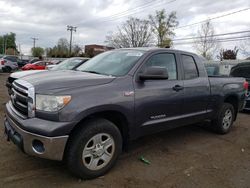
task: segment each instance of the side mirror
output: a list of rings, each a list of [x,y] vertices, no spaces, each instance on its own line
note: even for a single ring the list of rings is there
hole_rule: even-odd
[[[145,69],[143,73],[139,74],[139,79],[142,80],[159,80],[168,79],[168,73],[166,68],[157,66],[151,66],[153,67],[149,67]]]

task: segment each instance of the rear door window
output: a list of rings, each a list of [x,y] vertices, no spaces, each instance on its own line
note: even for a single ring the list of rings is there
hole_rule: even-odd
[[[198,70],[197,71],[197,66],[193,57],[189,55],[181,55],[182,60],[184,69],[184,77],[186,80],[191,79],[193,79],[199,77]]]

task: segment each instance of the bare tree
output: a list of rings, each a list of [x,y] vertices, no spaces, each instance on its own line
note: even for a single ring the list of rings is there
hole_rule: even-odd
[[[206,23],[202,24],[200,29],[198,31],[198,37],[200,37],[193,42],[195,42],[194,47],[200,55],[201,55],[207,59],[210,60],[212,59],[219,46],[218,47],[218,43],[216,37],[214,36],[215,34],[214,28],[209,19]]]
[[[237,59],[238,51],[239,53],[239,48],[238,48],[235,46],[233,50],[229,49],[221,49],[219,55],[216,57],[221,60],[219,61],[226,60],[233,60]]]
[[[82,52],[82,50],[80,46],[78,45],[74,45],[73,48],[72,53],[73,51],[72,56],[79,56]]]
[[[240,52],[247,58],[249,58],[250,56],[250,39],[247,39],[243,41],[240,45]]]
[[[131,17],[119,27],[118,26],[118,31],[114,33],[109,33],[106,37],[106,41],[105,41],[108,45],[116,48],[133,47],[142,47],[151,46],[152,44],[152,36],[149,21]]]
[[[150,24],[152,28],[153,33],[154,33],[157,39],[157,46],[162,47],[171,46],[172,44],[172,42],[171,37],[175,35],[174,30],[178,23],[176,15],[176,12],[171,12],[168,16],[166,13],[164,9],[163,10],[157,11],[156,11],[155,15],[149,15]]]

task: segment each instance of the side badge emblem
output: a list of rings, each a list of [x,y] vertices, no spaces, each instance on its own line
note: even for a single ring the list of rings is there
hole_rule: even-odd
[[[132,91],[126,91],[125,93],[124,91],[124,96],[130,96],[134,95],[134,92]]]

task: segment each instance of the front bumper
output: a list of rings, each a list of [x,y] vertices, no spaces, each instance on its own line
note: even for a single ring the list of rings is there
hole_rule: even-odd
[[[7,113],[4,121],[5,133],[7,140],[10,140],[20,148],[23,152],[33,156],[54,160],[62,160],[67,141],[69,136],[68,135],[58,136],[46,136],[39,134],[35,132],[31,132],[26,129],[25,131],[23,126],[30,124],[31,119],[24,120],[20,121],[19,117],[16,117],[7,103],[6,107]],[[46,127],[48,126],[53,127],[54,123],[53,125],[52,121],[50,125],[48,121],[40,121],[40,123],[38,118],[33,118],[33,127],[39,126],[46,122]],[[53,133],[53,130],[49,131]],[[39,121],[35,121],[35,119],[38,120]]]
[[[64,151],[68,138],[68,136],[48,137],[43,136],[31,133],[24,130],[17,126],[16,123],[7,116],[6,117],[4,122],[5,130],[5,134],[7,138],[7,140],[10,140],[15,144],[24,152],[30,155],[48,159],[55,160],[62,160],[63,158]]]

